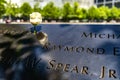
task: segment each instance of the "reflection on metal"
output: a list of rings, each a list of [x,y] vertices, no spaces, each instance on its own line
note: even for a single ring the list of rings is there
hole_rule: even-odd
[[[64,77],[60,71],[52,71],[52,69],[49,73],[46,69],[45,66],[47,66],[47,61],[43,59],[46,57],[47,56],[41,51],[43,51],[37,40],[34,37],[29,31],[26,31],[25,27],[22,25],[14,24],[16,25],[9,24],[5,24],[1,25],[0,23],[0,80],[66,80],[68,79],[64,79],[60,78],[63,76]],[[47,39],[47,34],[42,32],[41,32],[37,34],[38,39],[40,39],[41,43],[45,43]],[[26,25],[26,27],[29,27],[31,25]],[[45,57],[43,58],[42,55],[44,55]],[[49,57],[51,57],[50,55]]]

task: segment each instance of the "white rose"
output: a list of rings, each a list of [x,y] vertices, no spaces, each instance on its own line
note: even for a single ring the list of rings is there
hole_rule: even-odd
[[[41,23],[42,21],[42,17],[40,13],[38,12],[32,12],[34,13],[30,14],[30,23],[34,25],[37,25]]]

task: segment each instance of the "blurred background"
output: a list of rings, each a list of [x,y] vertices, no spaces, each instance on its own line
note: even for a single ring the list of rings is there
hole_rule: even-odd
[[[21,22],[29,22],[29,14],[33,12],[40,12],[42,14],[43,18],[43,22],[76,22],[76,23],[83,22],[120,22],[120,0],[0,0],[0,23]]]

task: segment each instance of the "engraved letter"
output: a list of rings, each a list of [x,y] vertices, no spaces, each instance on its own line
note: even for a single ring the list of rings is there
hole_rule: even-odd
[[[47,67],[47,69],[49,69],[54,68],[55,64],[56,61],[54,60],[53,60],[49,61],[49,63],[50,67]]]
[[[62,63],[58,63],[56,66],[55,70],[58,70],[62,69],[63,65]]]
[[[100,39],[105,38],[105,34],[99,34],[99,38],[102,38]]]
[[[115,76],[116,72],[115,70],[109,70],[109,77],[112,78],[118,78]]]
[[[64,51],[73,52],[74,51],[74,47],[70,47],[66,46],[64,50]]]
[[[104,54],[105,53],[105,49],[101,48],[97,48],[97,54]]]
[[[87,66],[83,66],[82,70],[81,68],[81,73],[84,74],[88,74],[88,67]]]
[[[69,72],[69,70],[70,64],[65,64],[63,71],[68,72]]]
[[[82,35],[81,36],[81,37],[85,37],[88,38],[86,37],[92,38],[92,33],[86,34],[84,31]]]
[[[78,67],[76,65],[72,68],[71,72],[76,71],[74,72],[78,73]]]
[[[100,78],[104,78],[105,76],[105,67],[103,66],[101,70],[101,73]]]
[[[76,52],[83,52],[84,51],[84,47],[77,47],[76,50]]]
[[[108,36],[109,40],[110,38],[115,39],[115,34],[110,35],[109,33]]]
[[[120,56],[120,47],[114,47],[113,51],[114,55],[119,56]]]

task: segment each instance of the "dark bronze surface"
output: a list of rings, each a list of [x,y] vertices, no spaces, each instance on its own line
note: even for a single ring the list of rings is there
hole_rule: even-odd
[[[3,54],[2,50],[4,50],[6,54],[11,51],[5,50],[4,48],[12,49],[12,50],[11,54],[15,54],[15,57],[20,56],[20,60],[22,59],[26,59],[30,54],[34,54],[27,59],[25,65],[26,63],[28,70],[35,69],[34,71],[41,75],[45,77],[49,80],[120,80],[120,68],[119,70],[120,64],[120,42],[119,44],[120,38],[120,25],[101,24],[93,24],[95,25],[89,24],[85,25],[77,24],[42,24],[36,27],[38,33],[41,32],[45,32],[48,36],[48,44],[44,46],[41,47],[38,40],[36,36],[32,35],[30,32],[30,28],[33,26],[29,24],[23,25],[14,25],[8,24],[10,25],[0,25],[0,46],[1,54]],[[30,46],[29,51],[26,47],[25,49],[26,45]],[[26,54],[24,53],[28,53],[24,56],[20,54]],[[49,74],[45,74],[44,75],[44,71],[48,73]],[[23,48],[24,47],[22,51],[19,49]],[[47,75],[50,74],[49,76],[53,77],[49,77]],[[19,69],[18,66],[17,64],[17,68]],[[8,34],[9,32],[10,30],[10,34]],[[17,36],[14,34],[18,34]],[[9,70],[6,72],[10,72]],[[36,77],[40,78],[38,76],[38,75]],[[2,56],[1,59],[2,61]],[[32,29],[31,30],[32,33]]]

